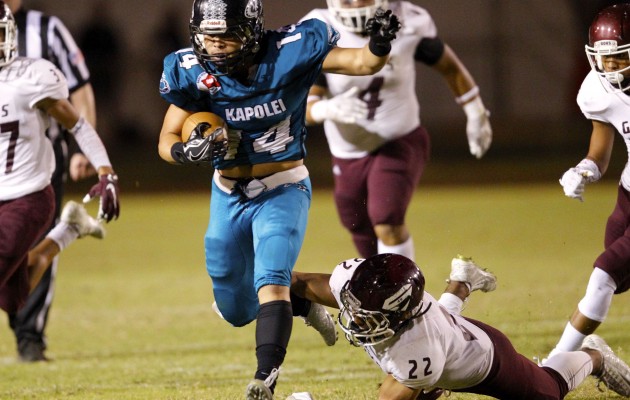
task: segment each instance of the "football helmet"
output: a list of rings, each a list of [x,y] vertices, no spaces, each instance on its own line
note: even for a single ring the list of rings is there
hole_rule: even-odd
[[[365,32],[366,21],[374,16],[376,9],[381,8],[387,11],[388,7],[388,0],[327,0],[327,5],[329,10],[333,15],[348,31],[358,33]]]
[[[4,66],[12,62],[17,56],[17,33],[16,22],[7,4],[0,0],[0,32],[4,32],[0,42],[0,67]]]
[[[264,27],[262,0],[193,0],[192,14],[189,26],[192,48],[199,62],[208,73],[214,75],[221,75],[230,74],[237,66],[250,65],[254,55],[260,48],[259,41],[262,35]],[[207,53],[204,44],[204,35],[217,36],[231,36],[241,41],[242,45],[240,49],[234,52],[227,54],[211,55]]]
[[[584,47],[592,69],[598,73],[600,77],[606,80],[617,90],[625,91],[630,88],[630,4],[617,4],[601,10],[596,16],[589,29],[589,44]]]
[[[415,263],[406,257],[395,254],[378,254],[361,261],[355,270],[350,280],[345,283],[339,294],[341,305],[338,321],[348,341],[355,346],[371,346],[382,342],[390,338],[401,329],[412,319],[424,314],[428,309],[422,310],[425,281],[423,274]]]

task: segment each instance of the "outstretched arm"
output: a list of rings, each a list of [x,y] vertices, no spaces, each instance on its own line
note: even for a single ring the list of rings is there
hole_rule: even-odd
[[[368,44],[361,48],[344,48],[336,47],[331,50],[322,64],[323,72],[326,72],[349,75],[370,75],[376,73],[387,63],[391,49],[391,41],[396,38],[396,33],[400,28],[400,23],[397,17],[389,10],[377,9],[375,16],[367,21],[366,28],[367,33],[370,37]]]
[[[308,273],[292,271],[291,292],[298,296],[322,305],[338,309],[339,307],[332,293],[329,283],[331,274],[315,273]]]
[[[394,379],[392,375],[387,375],[387,376],[381,385],[379,391],[379,400],[416,400],[420,394],[420,390],[415,390],[407,387],[402,384]]]

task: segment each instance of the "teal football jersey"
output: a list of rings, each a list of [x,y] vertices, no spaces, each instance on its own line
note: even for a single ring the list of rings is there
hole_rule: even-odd
[[[260,41],[261,49],[256,59],[257,69],[248,86],[226,75],[209,75],[199,63],[190,47],[165,56],[164,69],[160,84],[160,93],[167,102],[191,112],[209,111],[223,117],[229,129],[229,150],[225,157],[213,161],[213,166],[219,170],[241,165],[251,165],[272,162],[303,159],[306,155],[305,144],[306,137],[305,116],[308,91],[320,73],[323,61],[329,52],[337,44],[339,33],[328,25],[318,20],[307,20],[295,25],[286,26],[276,31],[266,31]]]

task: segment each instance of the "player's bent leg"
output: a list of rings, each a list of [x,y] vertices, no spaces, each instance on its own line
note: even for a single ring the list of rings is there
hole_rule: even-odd
[[[374,230],[378,238],[377,246],[379,254],[389,253],[400,254],[412,260],[415,260],[415,252],[414,243],[405,225],[396,225],[378,224],[374,226]]]
[[[246,325],[255,320],[259,310],[258,298],[252,289],[247,295],[240,291],[236,291],[219,288],[213,283],[214,286],[213,291],[215,299],[213,306],[216,304],[215,312],[234,327],[241,327]],[[243,288],[246,292],[246,288]]]
[[[612,301],[612,297],[616,289],[616,284],[610,275],[601,269],[594,268],[589,279],[585,295],[579,303],[570,320],[565,326],[565,328],[558,342],[546,358],[542,360],[542,364],[546,366],[547,360],[556,354],[565,351],[574,351],[579,349],[586,336],[593,333],[605,319]]]
[[[593,370],[593,364],[590,355],[582,351],[573,351],[571,352],[562,352],[555,355],[547,360],[545,366],[554,370],[562,376],[567,383],[569,391],[573,390],[591,374]]]

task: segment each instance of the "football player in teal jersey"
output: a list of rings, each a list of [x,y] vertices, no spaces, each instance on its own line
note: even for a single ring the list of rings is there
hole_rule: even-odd
[[[355,75],[368,75],[377,72],[387,63],[392,42],[400,26],[398,19],[391,11],[379,10],[368,23],[369,43],[361,48],[342,48],[335,46],[340,35],[332,27],[318,20],[309,20],[272,31],[263,28],[263,6],[261,0],[194,0],[190,28],[192,47],[166,55],[160,87],[161,96],[170,104],[164,119],[159,141],[159,155],[172,164],[209,162],[214,167],[210,211],[211,216],[205,237],[206,267],[212,281],[216,305],[223,318],[237,328],[256,320],[256,342],[257,370],[246,391],[246,399],[272,399],[279,369],[284,359],[292,328],[292,315],[308,316],[316,305],[290,296],[291,273],[303,241],[311,198],[309,174],[304,164],[306,135],[305,114],[309,89],[321,72]],[[182,142],[181,129],[187,117],[199,111],[210,111],[224,119],[228,128],[227,138],[217,133],[203,136],[203,125],[196,129],[186,142]],[[317,313],[328,322],[328,330],[334,334],[334,326],[328,313]]]

